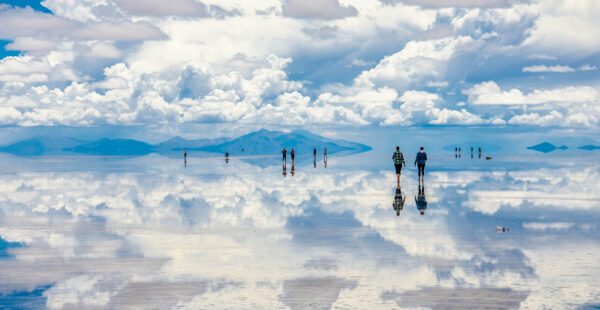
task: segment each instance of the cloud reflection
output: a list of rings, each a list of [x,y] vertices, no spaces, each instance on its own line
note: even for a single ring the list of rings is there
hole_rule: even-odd
[[[281,178],[279,166],[262,168],[234,160],[229,166],[245,173],[180,173],[163,167],[129,172],[92,171],[84,172],[21,172],[0,175],[0,237],[9,242],[22,242],[26,246],[6,249],[12,258],[0,260],[0,292],[29,291],[45,285],[46,306],[50,308],[81,307],[115,308],[142,307],[172,308],[324,308],[348,306],[360,308],[400,306],[469,307],[466,297],[448,300],[448,296],[473,296],[481,304],[498,302],[507,307],[525,305],[535,308],[551,305],[582,304],[593,298],[600,276],[594,254],[600,254],[598,241],[581,235],[595,229],[592,215],[589,229],[567,230],[555,225],[565,222],[543,212],[547,208],[581,214],[598,208],[598,195],[593,189],[600,181],[598,168],[490,172],[470,171],[431,171],[425,182],[428,203],[426,215],[421,217],[415,201],[408,199],[399,218],[389,203],[396,200],[395,176],[392,171],[327,169],[299,166],[294,178]],[[556,245],[568,244],[581,262],[561,261],[560,246],[543,247],[532,231],[541,231]],[[495,228],[504,215],[526,207],[530,209],[519,214],[523,222],[512,226],[509,233],[496,235]],[[571,279],[581,288],[575,296],[551,267],[557,265],[565,272],[590,275]],[[402,191],[408,196],[420,196],[415,173],[407,170],[402,176]],[[584,237],[587,242],[569,243],[572,239]],[[555,298],[547,293],[559,291]]]

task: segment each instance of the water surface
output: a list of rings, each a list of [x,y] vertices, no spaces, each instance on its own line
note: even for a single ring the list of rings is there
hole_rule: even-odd
[[[597,152],[494,154],[492,160],[472,158],[464,149],[461,159],[441,149],[432,150],[421,198],[413,161],[414,152],[405,151],[409,166],[403,170],[401,188],[397,190],[391,157],[393,150],[378,148],[370,152],[346,156],[330,154],[326,168],[320,155],[314,164],[312,155],[299,155],[292,177],[290,162],[284,177],[281,165],[271,157],[232,157],[228,164],[221,157],[189,158],[185,168],[182,159],[152,155],[144,157],[0,157],[0,307],[16,308],[171,309],[397,309],[421,307],[435,309],[489,308],[493,309],[592,308],[600,306],[600,246],[598,228],[600,216],[600,163]],[[416,204],[419,199],[428,201],[422,216]],[[398,195],[405,200],[401,210],[393,204]]]

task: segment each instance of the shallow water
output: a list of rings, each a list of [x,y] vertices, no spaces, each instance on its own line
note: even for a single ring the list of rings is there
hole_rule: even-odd
[[[431,152],[423,191],[427,205],[422,216],[416,206],[419,191],[415,168],[410,165],[403,170],[400,192],[406,201],[398,216],[393,206],[397,187],[390,154],[376,149],[367,153],[345,156],[330,154],[326,169],[320,156],[314,168],[312,156],[299,156],[292,177],[290,162],[284,178],[280,164],[269,157],[232,158],[228,164],[221,158],[189,158],[185,168],[182,160],[155,155],[132,158],[70,157],[22,158],[0,155],[0,308],[221,309],[394,309],[422,307],[436,309],[489,308],[493,309],[592,308],[600,306],[600,192],[600,161],[596,152],[507,155],[493,155],[493,160],[454,156],[453,152]],[[414,154],[405,153],[411,164]]]

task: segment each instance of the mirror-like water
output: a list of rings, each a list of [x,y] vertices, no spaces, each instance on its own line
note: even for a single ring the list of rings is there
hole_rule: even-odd
[[[425,307],[435,309],[494,308],[582,308],[600,306],[600,227],[600,163],[596,153],[562,154],[499,155],[488,161],[468,156],[454,158],[454,153],[432,153],[423,187],[419,189],[413,155],[406,152],[408,167],[403,170],[400,189],[397,185],[390,154],[378,150],[350,156],[329,155],[327,168],[320,159],[299,156],[292,176],[289,162],[285,177],[279,163],[260,165],[272,158],[231,158],[228,164],[221,158],[190,158],[185,168],[182,160],[153,155],[139,158],[106,158],[76,157],[20,158],[4,155],[0,160],[0,308],[82,308],[303,309],[377,309]]]

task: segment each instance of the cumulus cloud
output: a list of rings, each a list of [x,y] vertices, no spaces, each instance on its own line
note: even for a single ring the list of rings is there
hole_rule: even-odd
[[[7,50],[13,50],[34,52],[47,51],[54,49],[57,45],[57,41],[51,41],[38,39],[31,37],[17,37],[13,42],[6,45],[5,48]]]
[[[12,39],[22,37],[30,37],[39,40],[58,40],[63,39],[86,40],[148,40],[164,38],[164,34],[155,26],[143,21],[101,22],[94,22],[82,23],[78,21],[46,13],[38,12],[28,7],[26,8],[13,8],[6,10],[0,11],[0,23],[4,26],[0,30],[0,37]]]
[[[335,19],[355,16],[359,13],[356,8],[352,6],[342,6],[338,0],[282,0],[282,12],[284,16],[297,18],[318,19],[330,20]]]
[[[600,21],[596,17],[600,9],[600,5],[595,0],[583,0],[576,3],[567,3],[557,0],[547,0],[538,2],[535,6],[539,15],[530,31],[529,37],[523,42],[523,46],[525,46],[541,52],[546,51],[552,51],[556,55],[562,55],[565,57],[582,56],[594,54],[600,47],[600,39],[592,34],[600,32]]]
[[[208,1],[178,0],[167,5],[154,1],[123,0],[95,1],[46,0],[44,4],[53,14],[5,5],[0,10],[0,37],[11,41],[6,48],[20,51],[25,58],[19,61],[32,66],[31,72],[0,74],[1,101],[20,113],[8,113],[7,122],[22,117],[16,124],[102,124],[139,125],[145,122],[231,122],[246,126],[258,121],[276,125],[277,118],[298,126],[310,124],[346,125],[483,124],[551,124],[561,126],[594,126],[600,116],[594,105],[598,93],[594,87],[578,84],[577,77],[596,68],[586,56],[568,55],[532,41],[541,28],[540,20],[566,15],[581,22],[577,29],[594,27],[595,23],[579,5],[568,12],[553,8],[551,0],[535,2],[519,1],[413,1],[386,5],[379,1],[365,2],[325,1],[306,3],[293,0],[277,2],[230,2],[213,5]],[[544,76],[546,85],[532,88],[525,84],[516,88],[503,90],[494,82],[476,84],[460,94],[466,80],[494,80],[497,61],[506,62],[510,78],[519,78],[530,73],[569,72],[576,78],[569,88],[558,81],[556,74]],[[563,61],[571,65],[535,64],[515,69],[518,58]],[[416,103],[404,97],[413,92],[430,92],[438,97]],[[66,88],[74,86],[82,91],[76,96],[66,96]],[[69,112],[66,107],[88,111],[80,115]],[[105,74],[117,67],[123,75]],[[530,105],[529,110],[517,110],[514,106]],[[41,71],[39,65],[46,63],[48,67]]]
[[[434,78],[443,77],[446,69],[444,65],[462,49],[473,43],[472,38],[462,36],[460,37],[453,37],[435,40],[421,41],[411,41],[400,51],[392,55],[384,57],[375,68],[362,72],[355,80],[355,84],[363,86],[387,86],[392,87],[398,90],[404,90],[418,83],[424,83]]]
[[[469,103],[477,105],[532,105],[545,103],[562,102],[579,103],[594,102],[600,99],[598,91],[590,86],[569,87],[552,89],[536,89],[526,95],[520,90],[514,88],[504,92],[496,83],[492,81],[478,83],[471,88],[463,91],[463,93],[469,96]]]

